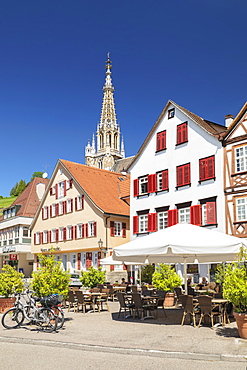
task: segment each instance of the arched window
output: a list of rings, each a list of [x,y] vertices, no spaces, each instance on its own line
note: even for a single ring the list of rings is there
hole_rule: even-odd
[[[118,136],[116,133],[114,136],[114,148],[117,149],[118,149]]]
[[[109,131],[107,134],[107,142],[109,145],[111,149],[112,142],[111,144],[111,134]]]

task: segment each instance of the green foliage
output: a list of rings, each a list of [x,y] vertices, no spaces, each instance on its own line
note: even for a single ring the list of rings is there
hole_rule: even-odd
[[[9,265],[5,265],[2,269],[3,273],[0,273],[0,296],[8,297],[12,295],[15,292],[22,292],[24,288],[24,284],[22,279],[24,276],[24,274],[18,272],[16,269]]]
[[[35,270],[32,274],[33,279],[31,285],[32,288],[36,293],[38,297],[46,296],[50,294],[56,294],[61,295],[65,297],[68,296],[70,275],[68,271],[63,271],[60,261],[56,261],[53,252],[50,253],[52,254],[46,255],[39,254],[39,262],[41,267],[36,271]]]
[[[20,180],[19,182],[15,184],[15,186],[11,189],[10,194],[10,196],[19,196],[23,191],[26,187],[27,184],[26,184],[25,180]]]
[[[223,262],[222,264],[219,264],[216,269],[215,274],[215,282],[218,283],[222,284],[224,282],[225,276],[225,272],[226,266]]]
[[[97,269],[95,269],[92,265],[87,271],[83,271],[82,270],[80,279],[81,281],[83,286],[92,288],[97,286],[97,284],[103,284],[105,281],[105,271],[102,271],[102,268],[100,267]]]
[[[44,172],[37,171],[39,172],[35,172],[33,173],[31,178],[30,181],[32,181],[35,177],[42,178],[42,174],[43,176]]]
[[[7,197],[3,198],[3,197],[1,198],[0,196],[0,215],[2,215],[3,211],[3,209],[8,208],[16,199],[16,197]]]
[[[141,282],[144,282],[150,284],[152,283],[152,276],[155,270],[155,266],[151,264],[144,266],[141,267]]]
[[[233,305],[236,312],[243,313],[247,313],[247,267],[245,263],[247,250],[241,249],[239,256],[239,260],[226,265],[224,273],[223,290],[223,294],[224,298],[229,300]]]
[[[152,281],[155,288],[166,291],[173,292],[175,287],[179,287],[182,283],[182,280],[173,267],[169,265],[164,264],[160,264],[160,265],[156,267],[155,272],[154,272]]]

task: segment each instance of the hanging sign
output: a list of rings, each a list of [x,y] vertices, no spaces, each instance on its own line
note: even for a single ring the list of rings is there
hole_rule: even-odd
[[[9,256],[9,260],[15,261],[18,260],[18,255],[16,254],[10,254]]]

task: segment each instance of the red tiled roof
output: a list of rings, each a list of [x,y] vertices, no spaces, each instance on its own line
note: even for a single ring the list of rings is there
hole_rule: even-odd
[[[12,208],[15,205],[21,205],[21,206],[16,216],[30,217],[34,217],[40,203],[36,191],[36,185],[39,183],[44,183],[46,188],[49,182],[49,179],[39,178],[36,177],[29,183],[25,189],[19,196],[11,205]],[[1,221],[3,217],[1,217],[0,221]]]
[[[81,164],[65,160],[59,160],[66,168],[81,187],[91,199],[103,212],[108,213],[129,216],[129,205],[123,200],[121,198],[130,194],[130,181],[128,175],[124,176],[120,173],[113,172],[88,166]]]

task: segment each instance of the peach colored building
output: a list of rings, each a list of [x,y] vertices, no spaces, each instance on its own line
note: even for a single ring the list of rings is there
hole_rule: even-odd
[[[62,261],[64,269],[72,273],[87,269],[91,266],[97,268],[100,264],[100,259],[111,254],[114,247],[129,241],[129,176],[64,160],[58,160],[46,192],[31,225],[32,233],[32,252],[35,256],[34,270],[38,267],[38,253],[48,253],[53,247],[57,259]],[[126,277],[127,273],[117,266],[118,271],[113,272],[114,266],[108,266],[107,280],[111,282],[111,277]]]

